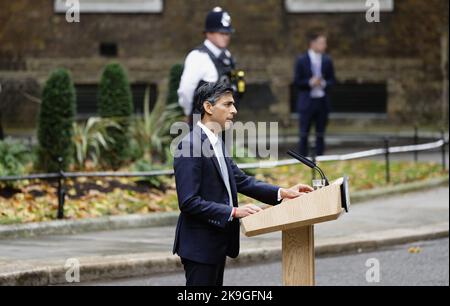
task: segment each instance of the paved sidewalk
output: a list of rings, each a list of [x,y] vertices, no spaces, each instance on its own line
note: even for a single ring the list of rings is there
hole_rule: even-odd
[[[46,236],[24,239],[0,240],[0,284],[9,282],[11,275],[34,269],[43,275],[48,266],[63,268],[65,260],[69,258],[79,258],[82,263],[93,265],[113,263],[104,278],[127,276],[127,270],[117,274],[117,265],[124,261],[158,259],[159,270],[164,272],[164,259],[173,259],[171,252],[175,226],[166,226],[91,233],[72,235]],[[383,240],[396,239],[400,242],[402,237],[412,237],[433,238],[432,233],[448,236],[449,222],[449,187],[441,187],[430,190],[382,198],[351,206],[350,213],[344,215],[336,221],[316,225],[316,247],[332,251],[338,252],[345,250],[345,246],[358,241],[360,245],[375,246],[373,243],[382,245]],[[256,260],[258,253],[281,249],[281,233],[273,233],[256,237],[248,238],[242,235],[241,242],[241,252],[245,258],[246,253]],[[47,283],[36,279],[36,283]],[[373,244],[360,244],[365,241]]]

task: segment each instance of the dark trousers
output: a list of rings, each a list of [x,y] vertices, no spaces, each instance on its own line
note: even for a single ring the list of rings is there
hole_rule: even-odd
[[[309,156],[308,139],[309,134],[311,126],[314,121],[315,124],[316,140],[315,155],[318,156],[323,155],[325,148],[325,143],[324,139],[327,125],[328,121],[328,112],[329,114],[326,98],[321,98],[319,99],[311,99],[311,106],[309,110],[300,113],[299,119],[300,133],[299,153],[304,156]]]
[[[182,258],[181,259],[182,263],[184,267],[186,279],[186,286],[223,286],[223,281],[225,264],[225,260],[224,258],[223,263],[214,265],[209,264],[205,264],[199,263]]]

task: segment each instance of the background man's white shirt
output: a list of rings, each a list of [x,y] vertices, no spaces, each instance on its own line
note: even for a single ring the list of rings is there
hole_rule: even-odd
[[[312,72],[314,77],[321,78],[322,78],[322,72],[321,73],[322,65],[322,54],[314,52],[313,50],[309,49],[308,51],[308,55],[310,59]],[[326,86],[326,82],[322,79],[321,86],[319,87],[313,87],[310,94],[311,98],[321,98],[325,96],[325,92],[324,89]]]

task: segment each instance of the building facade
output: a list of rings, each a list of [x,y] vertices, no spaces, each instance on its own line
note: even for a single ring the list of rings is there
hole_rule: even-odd
[[[118,61],[126,67],[135,95],[135,103],[139,103],[144,88],[149,84],[153,90],[153,100],[166,95],[169,71],[172,65],[183,62],[187,53],[202,42],[204,17],[212,7],[221,6],[230,12],[235,30],[230,48],[237,59],[238,66],[246,72],[249,91],[241,107],[242,120],[257,118],[261,120],[271,119],[280,120],[291,118],[294,110],[295,92],[292,88],[293,68],[296,56],[307,49],[306,34],[314,29],[323,29],[329,36],[329,52],[334,60],[338,84],[333,93],[334,115],[352,118],[372,116],[399,123],[430,122],[441,120],[448,111],[448,20],[449,1],[445,0],[401,0],[381,1],[380,22],[367,22],[367,8],[361,8],[361,0],[326,1],[282,0],[221,0],[215,1],[193,0],[129,0],[126,7],[123,1],[106,0],[99,6],[97,1],[81,0],[80,22],[66,22],[65,0],[0,0],[0,83],[10,84],[13,80],[25,85],[16,88],[27,88],[27,83],[34,82],[42,86],[51,71],[59,66],[70,69],[77,88],[80,114],[95,112],[95,92],[104,66],[111,61]],[[8,109],[7,122],[13,125],[33,122],[38,104],[31,101],[33,94],[26,93],[16,98],[24,101]],[[341,5],[333,8],[329,3],[337,3]]]

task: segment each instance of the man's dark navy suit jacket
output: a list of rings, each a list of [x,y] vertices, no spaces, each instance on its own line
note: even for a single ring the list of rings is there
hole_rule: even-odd
[[[296,62],[295,67],[294,85],[296,86],[298,91],[297,106],[297,111],[300,113],[309,113],[313,108],[312,102],[310,97],[312,89],[309,82],[313,75],[311,66],[312,64],[307,52],[299,56]],[[321,64],[322,77],[326,82],[326,86],[324,89],[326,95],[325,97],[327,102],[325,111],[329,112],[331,107],[330,105],[329,90],[336,82],[334,68],[332,60],[328,55],[324,54],[322,57],[322,66]]]
[[[207,136],[199,126],[195,125],[193,129],[179,144],[175,153],[174,166],[176,184],[180,213],[176,229],[173,253],[177,253],[181,257],[193,261],[206,264],[221,264],[226,256],[234,258],[239,255],[240,224],[238,219],[229,220],[232,211],[227,190],[220,171],[220,167],[209,140]],[[237,192],[241,193],[264,203],[274,205],[278,204],[277,197],[279,187],[258,181],[253,177],[247,175],[240,170],[231,158],[226,155],[226,163],[229,175],[233,204],[236,208],[238,204]]]

